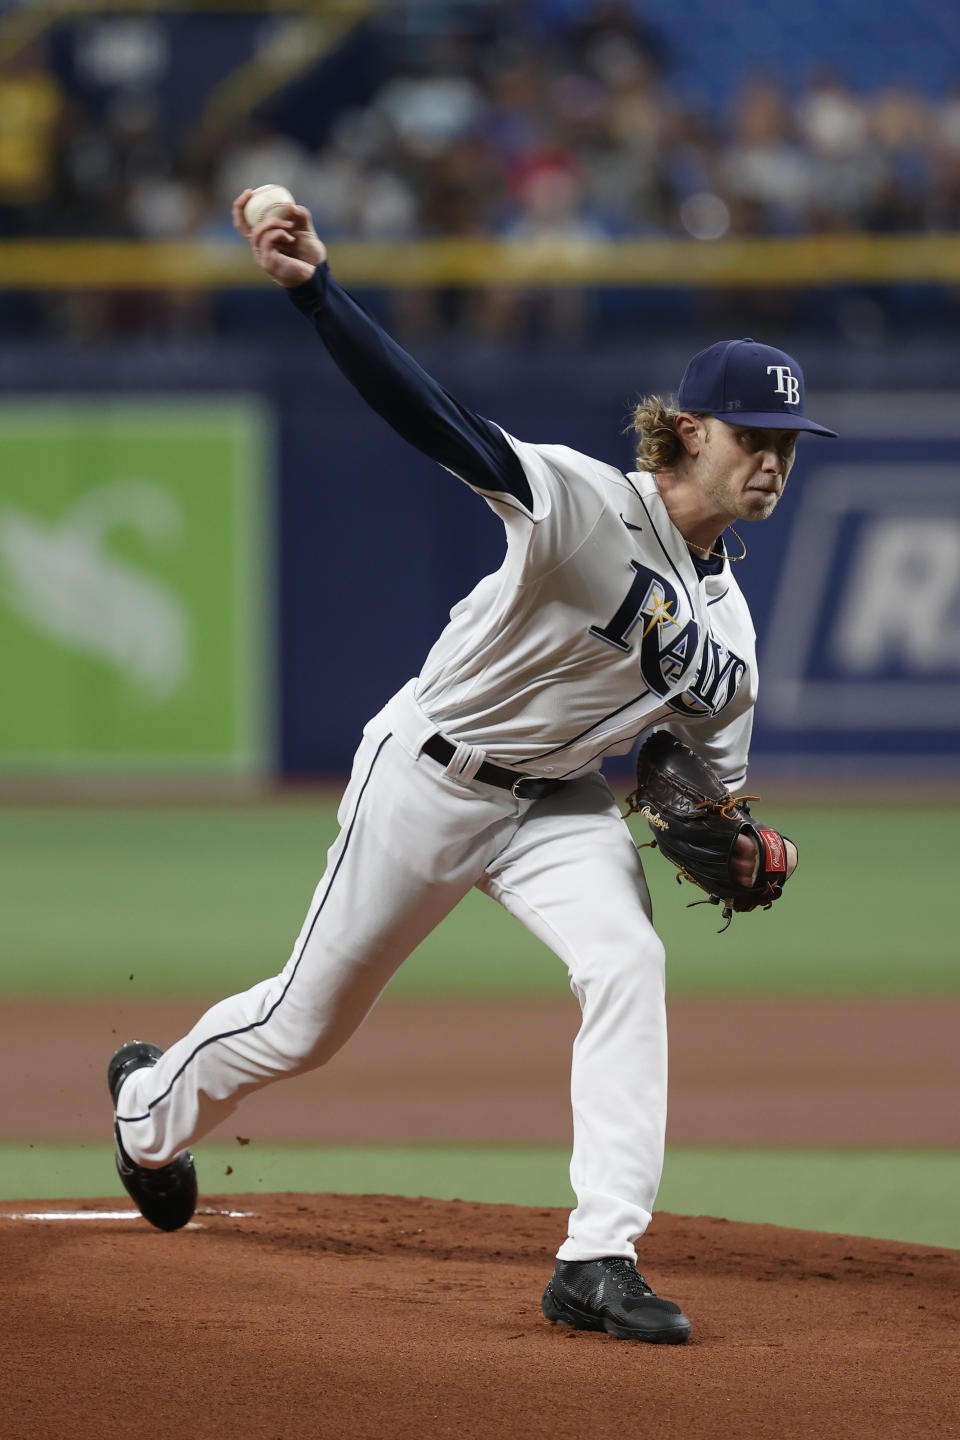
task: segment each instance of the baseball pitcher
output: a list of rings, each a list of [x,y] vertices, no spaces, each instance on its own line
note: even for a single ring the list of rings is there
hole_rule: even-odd
[[[366,725],[338,812],[340,829],[292,954],[279,974],[217,1004],[167,1052],[139,1040],[121,1047],[110,1063],[118,1171],[131,1196],[151,1223],[169,1231],[188,1223],[198,1187],[190,1146],[256,1088],[325,1063],[357,1028],[403,960],[473,886],[485,891],[551,948],[565,965],[583,1017],[572,1054],[573,1149],[570,1174],[577,1201],[541,1306],[550,1321],[648,1342],[682,1343],[691,1327],[678,1305],[659,1297],[638,1271],[635,1245],[651,1221],[663,1160],[667,1086],[664,948],[654,929],[641,859],[599,766],[644,738],[636,797],[657,845],[731,914],[776,900],[797,862],[793,845],[732,796],[744,783],[757,679],[753,626],[731,568],[745,547],[730,526],[770,516],[789,477],[798,433],[833,434],[805,416],[803,374],[792,356],[750,339],[723,341],[694,356],[681,380],[676,407],[650,396],[636,408],[637,470],[627,474],[564,446],[525,443],[465,407],[424,372],[336,282],[308,211],[299,205],[250,226],[243,215],[248,190],[234,204],[234,220],[259,265],[286,291],[350,383],[400,435],[472,489],[504,523],[504,562],[457,604],[420,670]]]

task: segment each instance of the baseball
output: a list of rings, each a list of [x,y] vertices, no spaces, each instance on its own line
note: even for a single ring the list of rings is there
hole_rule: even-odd
[[[244,206],[244,219],[249,226],[253,227],[262,220],[271,216],[284,219],[289,218],[291,208],[295,203],[293,195],[283,186],[276,184],[266,184],[255,189]]]

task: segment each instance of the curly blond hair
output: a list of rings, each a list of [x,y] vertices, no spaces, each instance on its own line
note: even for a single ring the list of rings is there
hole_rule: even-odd
[[[676,407],[655,394],[642,398],[632,411],[630,422],[627,428],[639,437],[636,456],[636,463],[639,470],[652,472],[672,468],[685,453],[683,444],[676,430],[676,421],[680,413]],[[693,412],[697,418],[707,418],[706,413]]]

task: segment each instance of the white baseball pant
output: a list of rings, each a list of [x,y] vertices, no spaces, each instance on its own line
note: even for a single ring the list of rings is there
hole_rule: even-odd
[[[634,1242],[649,1224],[663,1164],[667,1061],[663,947],[651,924],[649,898],[639,856],[602,776],[592,773],[537,801],[517,801],[506,791],[455,778],[434,761],[418,753],[424,730],[393,703],[367,726],[339,812],[341,828],[290,959],[280,974],[215,1005],[151,1067],[134,1071],[121,1088],[117,1113],[122,1143],[132,1161],[148,1167],[162,1166],[232,1112],[247,1092],[326,1063],[355,1031],[403,960],[474,885],[501,903],[564,961],[583,1019],[573,1048],[571,1086],[574,1136],[570,1175],[577,1202],[558,1258],[582,1261],[609,1255],[635,1256]]]

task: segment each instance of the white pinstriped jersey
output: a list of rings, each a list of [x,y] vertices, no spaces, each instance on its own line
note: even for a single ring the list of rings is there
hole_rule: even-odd
[[[650,473],[627,474],[563,446],[532,445],[506,436],[521,462],[533,497],[529,507],[511,495],[476,488],[505,524],[507,539],[505,562],[452,609],[450,621],[429,653],[412,692],[423,713],[448,737],[483,749],[491,759],[533,775],[563,777],[596,769],[605,755],[625,752],[649,728],[667,728],[710,761],[731,788],[743,786],[757,685],[754,630],[745,600],[726,562],[719,574],[700,579],[684,540],[671,521]]]

